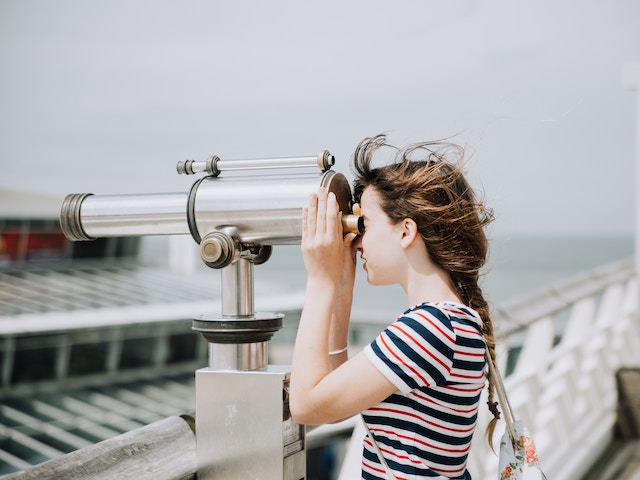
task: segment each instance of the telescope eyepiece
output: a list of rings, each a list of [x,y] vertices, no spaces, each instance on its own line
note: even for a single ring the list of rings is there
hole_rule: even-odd
[[[361,216],[353,214],[349,214],[347,215],[343,215],[342,218],[343,234],[354,233],[359,235],[363,233],[364,229],[364,224],[363,219]]]
[[[335,158],[328,150],[324,150],[319,153],[317,161],[318,166],[320,170],[324,172],[330,170],[335,164]]]
[[[195,161],[191,160],[188,160],[184,161],[179,161],[176,168],[179,175],[183,175],[185,174],[189,175],[194,173],[191,167],[191,164]]]

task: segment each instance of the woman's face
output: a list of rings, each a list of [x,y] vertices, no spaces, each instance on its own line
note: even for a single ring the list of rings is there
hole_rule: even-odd
[[[401,272],[400,255],[402,251],[400,244],[402,236],[401,223],[397,225],[392,225],[388,217],[380,207],[380,195],[373,187],[367,187],[362,194],[360,202],[361,212],[364,223],[364,232],[357,240],[356,247],[361,253],[361,257],[364,261],[363,267],[367,273],[367,280],[372,285],[387,285],[399,283],[399,273]]]

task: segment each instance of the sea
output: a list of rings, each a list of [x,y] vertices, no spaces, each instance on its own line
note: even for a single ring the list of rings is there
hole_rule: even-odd
[[[495,306],[504,301],[543,289],[554,283],[608,263],[631,258],[634,254],[634,237],[630,236],[564,236],[560,237],[544,236],[535,237],[505,236],[490,239],[489,257],[481,277],[481,285],[485,298]],[[366,273],[362,268],[362,262],[359,258],[351,319],[358,321],[387,323],[408,307],[405,295],[399,286],[370,286],[366,280]],[[304,292],[306,273],[299,246],[274,246],[272,255],[267,262],[254,268],[256,298],[259,299],[261,285],[268,285],[271,292],[275,285],[282,292]]]

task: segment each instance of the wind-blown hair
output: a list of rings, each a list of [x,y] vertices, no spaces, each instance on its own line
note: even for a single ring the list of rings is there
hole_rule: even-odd
[[[364,188],[371,187],[379,194],[382,209],[394,225],[407,218],[414,220],[433,262],[448,272],[459,296],[466,305],[476,310],[482,319],[484,338],[491,356],[495,360],[495,341],[489,307],[478,284],[480,272],[485,263],[488,251],[488,242],[483,228],[492,221],[493,215],[476,196],[463,174],[464,149],[450,142],[439,141],[419,143],[400,149],[387,144],[385,135],[378,135],[361,141],[354,154],[353,165],[356,176],[354,183],[354,198],[359,204]],[[396,152],[393,162],[377,168],[372,167],[373,155],[382,147],[392,147]],[[498,418],[493,418],[487,429],[487,437],[490,444]],[[495,388],[490,377],[488,390],[489,404],[492,408]]]

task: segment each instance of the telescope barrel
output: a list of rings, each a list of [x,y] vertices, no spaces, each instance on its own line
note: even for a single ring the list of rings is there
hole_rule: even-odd
[[[319,185],[334,193],[343,214],[343,225],[345,231],[362,232],[362,218],[349,214],[351,206],[351,193],[348,181],[342,174],[327,170],[321,177],[316,174],[298,175],[276,175],[259,177],[225,178],[205,177],[193,186],[190,194],[188,218],[192,235],[198,242],[208,233],[230,225],[237,229],[238,239],[244,243],[267,245],[292,245],[300,243],[302,236],[302,208],[308,204],[309,194],[317,191]]]
[[[187,193],[154,193],[148,194],[108,195],[76,194],[68,195],[63,202],[60,213],[60,225],[66,237],[74,241],[91,240],[104,237],[190,234],[187,219]]]
[[[302,208],[308,204],[309,195],[321,186],[335,194],[341,211],[344,231],[362,233],[362,217],[350,214],[352,197],[348,181],[342,174],[328,170],[321,174],[316,173],[217,177],[205,176],[194,183],[189,193],[168,193],[111,195],[71,194],[64,199],[60,214],[60,223],[64,234],[71,240],[91,240],[103,237],[191,234],[195,241],[207,250],[217,254],[219,248],[229,246],[231,241],[255,246],[300,244],[302,235]],[[219,232],[225,232],[234,238],[224,237],[221,245]]]

